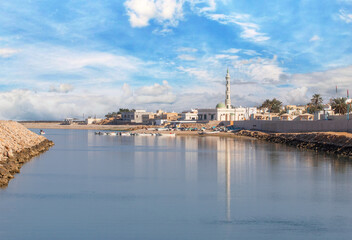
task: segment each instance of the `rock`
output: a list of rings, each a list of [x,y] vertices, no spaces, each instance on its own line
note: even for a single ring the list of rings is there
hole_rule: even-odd
[[[0,121],[0,187],[7,187],[9,180],[13,178],[15,173],[19,172],[22,165],[33,157],[47,150],[54,145],[53,142],[48,140],[44,137],[34,133],[26,128],[22,125],[16,122],[12,121]]]
[[[310,149],[316,151],[323,151],[328,153],[332,153],[345,156],[352,156],[352,136],[346,136],[340,133],[267,133],[256,131],[243,130],[236,133],[236,135],[252,137],[270,142],[277,143],[281,143],[303,149]]]

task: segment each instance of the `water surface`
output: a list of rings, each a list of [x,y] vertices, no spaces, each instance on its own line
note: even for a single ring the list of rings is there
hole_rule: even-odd
[[[23,166],[20,173],[10,183],[7,189],[0,191],[0,239],[8,240],[17,239],[149,239],[153,240],[178,239],[348,239],[352,236],[352,164],[348,160],[309,151],[302,151],[284,145],[267,143],[247,138],[193,137],[159,137],[99,136],[88,130],[48,130],[46,137],[54,141],[56,146]]]

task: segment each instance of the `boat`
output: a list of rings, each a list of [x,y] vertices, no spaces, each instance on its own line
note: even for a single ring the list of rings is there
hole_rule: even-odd
[[[109,132],[108,135],[112,136],[116,136],[118,134],[115,132]]]
[[[40,130],[40,135],[45,135],[45,132],[42,130]]]
[[[167,134],[168,133],[161,134],[163,133],[157,133],[156,136],[163,136],[170,137],[174,137],[177,135],[175,133],[171,133]]]
[[[197,133],[200,135],[209,135],[219,133],[219,131],[215,131],[209,132],[202,131],[202,132]]]
[[[148,133],[140,133],[139,136],[152,136],[152,134]]]

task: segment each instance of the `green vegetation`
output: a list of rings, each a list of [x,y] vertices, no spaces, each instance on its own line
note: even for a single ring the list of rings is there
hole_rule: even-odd
[[[275,98],[271,99],[273,100],[266,99],[260,107],[261,108],[268,108],[269,111],[273,113],[279,113],[282,106],[282,102],[278,100]]]
[[[320,94],[314,94],[312,97],[311,102],[307,104],[308,108],[308,112],[312,114],[317,111],[319,111],[323,110],[323,99]]]
[[[120,108],[118,112],[118,114],[120,114],[124,112],[134,112],[135,110],[135,109],[121,108]]]
[[[331,100],[331,106],[335,113],[336,114],[346,114],[347,112],[347,106],[346,102],[347,98],[343,97],[339,98],[335,98]]]
[[[107,118],[115,118],[120,114],[124,112],[134,112],[135,110],[136,109],[121,108],[120,108],[118,112],[110,112],[104,116]]]
[[[110,112],[104,116],[107,118],[110,118],[117,117],[118,113],[114,112],[110,113]]]

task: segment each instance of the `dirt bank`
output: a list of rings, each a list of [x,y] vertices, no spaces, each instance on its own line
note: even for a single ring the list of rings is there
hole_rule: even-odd
[[[4,187],[8,185],[8,183],[14,176],[14,174],[18,173],[22,165],[33,157],[45,151],[54,145],[53,142],[48,140],[44,137],[36,134],[32,132],[19,123],[11,121],[0,121],[0,187]]]
[[[299,133],[267,133],[256,131],[243,130],[236,133],[237,136],[243,136],[252,137],[270,142],[277,143],[281,143],[297,147],[303,149],[311,149],[317,151],[324,151],[324,152],[336,154],[344,156],[352,157],[352,134],[348,133],[336,132],[328,132],[320,133],[322,132]]]

